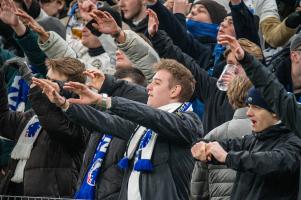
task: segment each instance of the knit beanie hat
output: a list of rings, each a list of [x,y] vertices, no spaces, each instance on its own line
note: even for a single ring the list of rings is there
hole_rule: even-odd
[[[197,0],[193,5],[201,4],[208,10],[212,23],[217,24],[219,25],[224,19],[227,15],[227,11],[226,11],[225,7],[216,2],[212,0]]]
[[[98,4],[98,9],[102,11],[105,11],[111,14],[111,15],[114,19],[119,27],[122,27],[122,18],[120,13],[115,9],[104,3],[100,4]]]
[[[290,51],[294,51],[298,49],[298,47],[301,51],[301,32],[293,36],[291,42],[290,47]]]
[[[263,98],[260,92],[256,89],[254,88],[256,87],[252,87],[248,92],[248,95],[246,101],[247,104],[255,105],[261,108],[268,110],[270,112],[274,113],[268,104]]]
[[[43,18],[42,19],[37,21],[46,31],[53,31],[57,33],[59,35],[64,39],[66,39],[66,29],[62,23],[61,24],[60,20],[54,17],[49,17],[51,16]]]

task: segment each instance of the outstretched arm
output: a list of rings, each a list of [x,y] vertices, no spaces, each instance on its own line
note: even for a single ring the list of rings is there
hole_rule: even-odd
[[[182,114],[171,113],[151,107],[141,103],[136,102],[119,97],[106,98],[106,104],[107,108],[115,114],[121,117],[137,124],[142,125],[153,130],[158,133],[161,138],[168,141],[172,140],[177,143],[183,145],[191,145],[196,139],[197,135],[203,135],[202,124],[198,118],[192,113],[180,113]],[[73,82],[68,82],[70,83],[66,83],[64,88],[71,90],[79,95],[81,97],[78,99],[68,99],[68,101],[72,103],[87,104],[92,104],[103,105],[103,99],[102,95],[94,93],[86,86],[82,84]],[[68,109],[68,105],[64,108]]]
[[[224,44],[229,44],[233,53],[235,51],[235,55],[245,70],[246,73],[254,85],[262,94],[264,98],[271,106],[273,110],[286,126],[292,130],[295,131],[298,136],[301,137],[301,125],[300,121],[301,117],[301,104],[296,101],[294,94],[287,92],[283,86],[278,80],[275,75],[271,72],[262,64],[252,56],[243,51],[238,42],[233,38],[229,36],[223,36],[220,42]]]

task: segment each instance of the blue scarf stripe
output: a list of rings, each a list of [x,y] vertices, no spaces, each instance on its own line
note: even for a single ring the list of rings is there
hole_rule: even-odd
[[[218,31],[219,25],[215,24],[200,22],[188,19],[186,22],[187,29],[193,36],[197,37],[201,37],[208,36],[213,38],[216,39]]]
[[[20,76],[16,75],[14,78],[12,85],[10,86],[8,90],[9,102],[9,107],[12,111],[16,111],[19,106],[22,102],[23,102],[25,105],[28,99],[29,87],[26,82],[22,79],[20,79]]]
[[[80,188],[76,193],[74,198],[77,199],[95,199],[95,190],[96,180],[101,170],[101,166],[107,152],[107,150],[111,141],[112,137],[111,135],[107,135],[105,134],[99,141],[99,143],[96,150],[92,161],[90,164],[89,169]]]
[[[134,170],[139,171],[150,172],[153,170],[153,166],[151,162],[151,160],[145,159],[141,159],[141,157],[142,149],[146,147],[151,138],[153,133],[151,129],[147,129],[144,134],[141,140],[140,141],[138,149],[136,151],[135,156],[135,160],[137,160],[134,165]],[[118,166],[122,169],[127,169],[128,167],[128,163],[129,159],[126,154],[126,156],[119,161]],[[193,103],[188,102],[183,104],[174,112],[184,112],[188,110],[192,104]]]
[[[227,48],[219,44],[216,44],[213,52],[214,60],[214,65],[216,65],[218,61],[219,61],[223,54],[226,49]]]

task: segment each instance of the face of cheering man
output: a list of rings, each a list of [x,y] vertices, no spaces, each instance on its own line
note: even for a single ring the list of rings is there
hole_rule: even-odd
[[[217,37],[218,40],[219,38],[219,36],[222,35],[229,35],[235,37],[236,37],[236,35],[233,22],[232,16],[228,16],[226,17],[225,17],[223,22],[220,25]]]
[[[147,105],[157,108],[161,106],[169,104],[174,102],[178,102],[180,93],[181,91],[181,86],[176,84],[173,84],[173,79],[171,73],[170,73],[166,70],[160,70],[154,75],[153,80],[147,87],[149,97],[148,98]]]
[[[195,21],[207,23],[212,23],[212,21],[209,13],[207,9],[201,4],[195,4],[197,5],[193,5],[190,12],[187,16],[187,18]]]
[[[248,116],[252,123],[252,131],[256,132],[260,132],[272,126],[277,123],[278,119],[279,120],[275,114],[270,112],[267,110],[258,106],[250,104],[247,112],[247,116]]]

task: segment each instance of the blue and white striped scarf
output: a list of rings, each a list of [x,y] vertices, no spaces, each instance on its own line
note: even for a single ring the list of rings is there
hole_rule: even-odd
[[[90,164],[89,170],[88,171],[80,188],[76,193],[74,198],[77,199],[95,199],[95,190],[96,180],[101,170],[102,163],[105,158],[107,150],[111,141],[112,137],[111,135],[107,135],[105,134],[99,142],[92,161]]]
[[[128,161],[132,159],[135,153],[134,171],[138,171],[150,172],[153,170],[153,166],[151,162],[151,159],[157,136],[157,133],[154,133],[151,129],[147,129],[143,126],[139,126],[134,133],[129,141],[124,157],[118,164],[118,165],[121,169],[125,169],[128,168]],[[190,102],[182,104],[178,103],[174,103],[163,106],[158,109],[164,110],[168,112],[184,112],[189,110],[193,110]]]
[[[29,87],[25,81],[24,81],[20,75],[16,75],[13,80],[12,84],[9,88],[8,91],[8,101],[10,110],[15,111],[19,111],[23,112],[25,109],[25,105],[28,99],[27,97],[29,92]]]
[[[26,163],[30,156],[34,143],[36,140],[42,128],[41,126],[37,115],[34,115],[27,124],[20,135],[17,143],[11,153],[11,158],[17,160],[19,160],[15,170],[14,175],[11,179],[12,182],[19,183],[23,182],[24,170]]]

